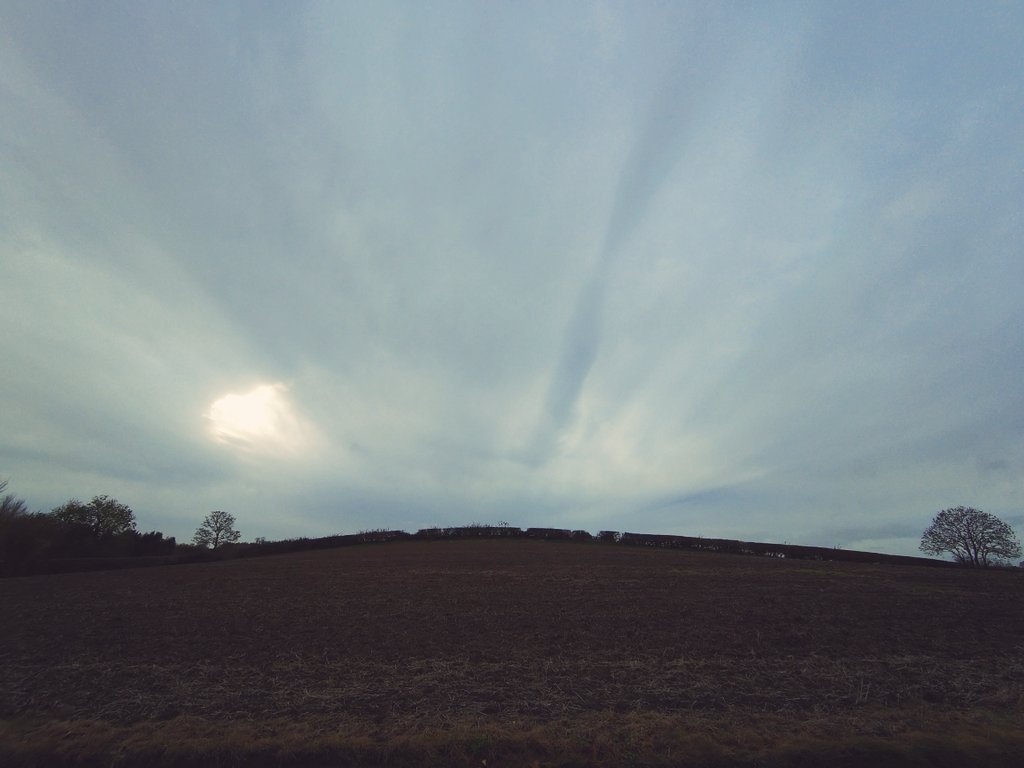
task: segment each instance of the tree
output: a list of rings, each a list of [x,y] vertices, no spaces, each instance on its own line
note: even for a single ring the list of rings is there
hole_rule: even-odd
[[[105,495],[96,496],[87,504],[76,499],[72,499],[51,512],[53,517],[61,523],[88,528],[92,538],[98,541],[108,540],[116,536],[135,531],[135,520],[133,511],[126,505]]]
[[[27,516],[29,512],[26,502],[10,493],[0,497],[0,523],[22,517]],[[0,482],[0,495],[7,487],[8,483],[7,479]]]
[[[207,515],[202,524],[196,531],[193,540],[194,545],[216,549],[223,544],[237,542],[241,537],[241,533],[234,528],[235,522],[234,515],[221,511],[212,511]]]
[[[40,513],[30,513],[26,501],[9,492],[0,498],[0,560],[17,561],[33,557],[46,548],[53,523]],[[0,495],[6,490],[8,481],[0,481]]]
[[[1021,553],[1021,545],[1010,526],[993,515],[970,507],[959,506],[941,511],[935,515],[931,525],[924,532],[920,546],[921,551],[938,556],[949,551],[957,562],[982,567],[996,564],[1010,558],[1019,557]]]
[[[173,554],[176,547],[176,537],[164,537],[163,533],[158,531],[152,531],[145,533],[135,533],[132,538],[132,554],[136,556],[156,556]]]

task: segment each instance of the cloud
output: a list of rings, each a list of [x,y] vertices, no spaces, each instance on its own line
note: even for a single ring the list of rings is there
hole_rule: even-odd
[[[888,8],[875,14],[780,3],[747,10],[607,3],[498,8],[306,5],[267,9],[230,4],[213,7],[112,7],[86,12],[25,6],[0,11],[0,132],[0,317],[11,333],[0,390],[0,469],[15,491],[42,508],[100,492],[126,498],[147,525],[185,538],[211,508],[232,511],[246,535],[284,536],[488,520],[842,544],[877,541],[904,552],[936,509],[963,502],[1010,516],[1020,511],[1021,343],[1021,186],[1019,9]],[[211,438],[210,404],[263,386],[279,400],[271,422],[301,454],[259,449],[252,429]]]

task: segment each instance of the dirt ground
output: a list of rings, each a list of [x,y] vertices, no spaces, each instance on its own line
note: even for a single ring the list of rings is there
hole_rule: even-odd
[[[803,561],[604,545],[514,540],[392,543],[214,563],[0,580],[0,754],[26,765],[84,755],[125,765],[156,750],[168,765],[202,760],[160,740],[205,733],[207,747],[255,764],[288,764],[299,734],[327,764],[415,764],[440,750],[454,763],[612,764],[627,755],[639,764],[799,764],[804,741],[893,743],[947,738],[968,751],[1024,741],[1024,573]],[[261,758],[246,753],[257,743]]]

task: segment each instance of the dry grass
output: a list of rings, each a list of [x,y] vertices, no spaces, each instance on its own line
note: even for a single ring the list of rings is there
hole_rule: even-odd
[[[1024,747],[1024,583],[1018,573],[789,561],[689,552],[528,541],[470,541],[390,544],[189,566],[12,579],[0,582],[0,760],[6,765],[388,764],[529,765],[732,765],[895,764],[945,765],[982,756],[990,765],[1013,765]]]

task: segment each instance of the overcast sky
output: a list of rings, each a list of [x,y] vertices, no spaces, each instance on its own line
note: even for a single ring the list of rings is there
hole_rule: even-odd
[[[465,2],[0,2],[0,477],[35,510],[107,493],[134,508],[139,525],[187,540],[210,509],[234,513],[244,537],[278,538],[474,522],[722,536],[914,554],[922,531],[939,509],[964,503],[997,514],[1024,534],[1024,8],[1017,2]]]

